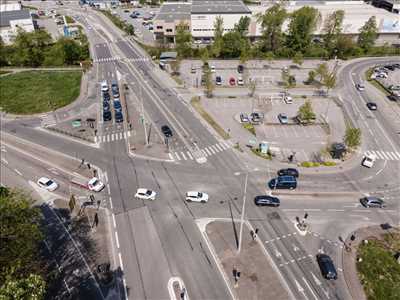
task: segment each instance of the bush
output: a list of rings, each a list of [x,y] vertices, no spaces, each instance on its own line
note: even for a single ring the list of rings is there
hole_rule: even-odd
[[[271,152],[267,151],[269,152],[266,154],[262,153],[259,148],[251,148],[251,151],[258,156],[264,158],[264,159],[268,159],[271,160],[272,158],[272,156]]]
[[[320,165],[320,163],[316,162],[312,162],[304,161],[306,162],[302,162],[301,165],[303,167],[309,168],[312,167],[319,167]]]
[[[331,161],[328,161],[321,163],[325,166],[336,166],[337,165],[336,162]]]
[[[255,136],[256,136],[255,126],[254,128],[253,124],[249,123],[243,123],[243,125],[242,123],[243,127]]]

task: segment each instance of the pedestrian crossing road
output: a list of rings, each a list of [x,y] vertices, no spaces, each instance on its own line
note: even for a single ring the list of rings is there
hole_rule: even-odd
[[[222,141],[218,143],[204,148],[203,149],[199,149],[195,151],[178,151],[170,152],[169,155],[171,160],[180,161],[185,160],[183,161],[190,160],[197,160],[200,158],[205,158],[229,149],[233,147],[233,143],[229,141]]]
[[[373,154],[378,158],[376,159],[387,160],[395,160],[400,161],[400,154],[399,152],[389,151],[382,151],[374,150],[370,150],[365,152],[366,155]]]
[[[93,61],[94,63],[109,62],[121,60],[133,62],[142,62],[149,61],[149,58],[144,57],[140,58],[122,58],[118,56],[114,57],[98,58],[95,58]]]
[[[57,124],[57,122],[55,118],[54,114],[44,114],[40,116],[41,122],[41,126],[43,127],[47,127],[52,126]]]
[[[125,132],[119,132],[109,133],[104,135],[96,136],[95,139],[95,143],[104,143],[113,142],[121,140],[124,140],[131,136],[131,132],[129,131]]]

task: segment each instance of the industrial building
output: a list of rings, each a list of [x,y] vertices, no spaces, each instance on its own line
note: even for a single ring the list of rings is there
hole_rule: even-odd
[[[11,4],[2,3],[0,6],[0,35],[2,39],[5,44],[11,44],[16,36],[19,29],[24,30],[28,32],[33,32],[35,29],[33,20],[29,10],[27,9],[22,9],[21,3],[9,3]]]

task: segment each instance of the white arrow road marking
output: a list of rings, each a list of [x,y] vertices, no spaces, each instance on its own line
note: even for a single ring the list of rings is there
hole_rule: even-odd
[[[296,253],[299,249],[296,245],[292,244],[293,248],[293,249]]]
[[[295,281],[296,285],[299,292],[304,292],[304,288],[302,288],[302,287],[296,279]]]

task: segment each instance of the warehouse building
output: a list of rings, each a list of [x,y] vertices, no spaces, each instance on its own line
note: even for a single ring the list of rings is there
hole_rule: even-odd
[[[1,4],[0,9],[0,35],[2,39],[5,44],[11,44],[16,36],[19,29],[24,30],[28,32],[33,32],[35,29],[33,20],[29,10],[27,9],[23,9],[19,3],[12,3],[8,4]]]

